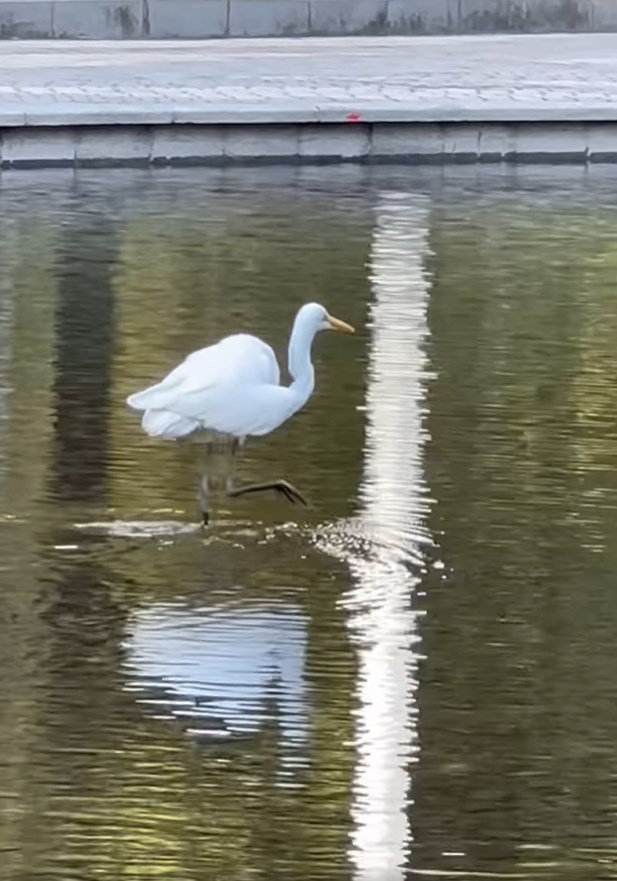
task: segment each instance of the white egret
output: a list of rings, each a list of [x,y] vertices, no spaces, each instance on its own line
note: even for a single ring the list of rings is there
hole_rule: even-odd
[[[249,436],[262,436],[272,432],[302,408],[314,390],[314,371],[311,359],[311,346],[317,331],[329,329],[350,333],[356,332],[350,325],[329,315],[324,307],[314,302],[304,305],[297,313],[290,337],[288,351],[288,369],[293,382],[288,386],[280,386],[280,371],[273,349],[257,337],[247,334],[237,334],[226,337],[215,344],[192,353],[160,382],[127,398],[129,407],[143,413],[141,424],[145,432],[152,437],[177,440],[200,434],[231,440],[233,450]],[[234,496],[270,489],[279,491],[291,501],[305,502],[300,493],[285,480],[267,482],[236,488],[228,487],[228,494]],[[200,491],[200,502],[204,524],[208,521],[204,487]]]

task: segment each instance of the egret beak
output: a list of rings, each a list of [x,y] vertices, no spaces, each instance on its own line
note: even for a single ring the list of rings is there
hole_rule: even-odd
[[[326,319],[331,328],[337,331],[345,333],[354,334],[355,330],[352,326],[341,320],[332,316],[327,315]]]

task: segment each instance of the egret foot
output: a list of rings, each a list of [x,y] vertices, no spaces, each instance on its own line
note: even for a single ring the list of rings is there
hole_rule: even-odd
[[[251,484],[239,487],[228,487],[227,492],[228,496],[232,498],[236,498],[246,494],[262,492],[272,490],[282,495],[290,502],[294,504],[298,502],[307,507],[308,503],[304,496],[292,485],[287,481],[283,479],[279,479],[273,481]]]

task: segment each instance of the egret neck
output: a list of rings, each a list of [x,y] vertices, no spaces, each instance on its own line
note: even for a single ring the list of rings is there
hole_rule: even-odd
[[[311,359],[311,348],[314,337],[319,328],[312,321],[308,322],[305,315],[300,313],[295,320],[289,342],[288,355],[288,369],[293,381],[288,390],[293,397],[293,412],[299,410],[306,402],[314,390],[314,371]]]

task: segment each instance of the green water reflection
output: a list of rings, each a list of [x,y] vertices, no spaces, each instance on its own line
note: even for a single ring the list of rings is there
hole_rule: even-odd
[[[392,881],[413,877],[611,878],[616,872],[617,685],[613,548],[617,548],[617,298],[615,294],[617,197],[608,171],[319,170],[5,174],[0,183],[0,860],[0,881],[127,879],[306,879]],[[276,499],[217,500],[210,533],[195,532],[196,450],[148,441],[124,403],[125,395],[162,375],[185,353],[242,326],[272,342],[283,363],[292,314],[306,300],[318,300],[360,330],[353,340],[322,334],[314,345],[317,391],[304,412],[273,436],[249,445],[239,467],[242,478],[259,480],[282,473],[311,497],[314,508],[302,512]]]

